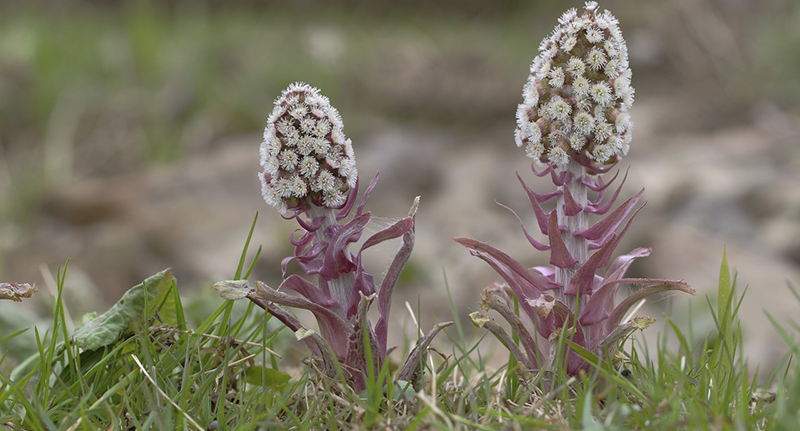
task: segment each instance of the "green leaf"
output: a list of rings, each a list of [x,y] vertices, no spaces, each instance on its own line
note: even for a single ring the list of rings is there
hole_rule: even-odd
[[[182,303],[176,284],[173,280],[173,285],[171,290],[173,298],[174,308],[175,312],[176,324],[179,329],[184,331],[187,329],[186,320]]]
[[[245,371],[246,379],[247,383],[267,387],[279,387],[284,385],[289,382],[290,376],[274,369],[261,366],[253,366],[247,368]]]
[[[406,401],[415,399],[416,394],[413,386],[410,382],[402,380],[398,380],[393,383],[394,387],[393,396],[394,401]]]
[[[97,312],[93,311],[94,312],[90,312],[83,315],[81,321],[84,326],[90,323],[90,322],[98,317]]]
[[[564,339],[565,343],[569,346],[573,353],[577,354],[581,359],[593,366],[599,366],[608,372],[613,372],[613,371],[609,364],[604,361],[602,361],[600,357],[591,352],[583,346],[580,345],[569,339]]]
[[[135,322],[143,318],[147,319],[157,311],[160,315],[169,314],[165,308],[174,301],[167,300],[173,295],[167,295],[175,280],[171,269],[167,269],[148,278],[143,282],[127,291],[119,301],[106,312],[75,331],[73,337],[78,346],[85,350],[95,350],[112,344],[118,341],[124,333],[129,332]],[[146,314],[145,309],[146,303],[149,307]]]
[[[154,315],[158,312],[158,315],[163,323],[172,326],[178,326],[177,308],[177,304],[173,290],[177,291],[177,285],[175,279],[172,275],[170,269],[169,279],[165,284],[159,285],[156,291],[155,299],[152,300],[148,298],[147,302],[149,309],[147,314],[148,318]]]
[[[107,360],[111,358],[105,358],[108,352],[103,349],[99,349],[95,350],[86,350],[80,353],[79,357],[79,361],[76,361],[75,364],[80,364],[78,371],[81,375],[85,375],[91,368],[105,359]],[[71,385],[80,379],[76,373],[76,367],[72,365],[64,368],[59,375],[59,379],[67,385]]]
[[[726,254],[726,248],[724,248],[720,271],[717,304],[719,329],[720,333],[719,346],[719,350],[721,354],[720,358],[727,358],[724,364],[720,364],[724,367],[723,371],[728,371],[732,366],[732,354],[734,347],[733,326],[733,315],[731,307],[733,291],[729,267]]]

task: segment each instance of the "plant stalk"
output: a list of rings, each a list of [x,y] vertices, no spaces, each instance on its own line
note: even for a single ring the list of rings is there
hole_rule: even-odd
[[[321,287],[327,284],[329,296],[338,304],[331,309],[344,320],[348,322],[347,315],[347,308],[350,302],[355,275],[353,271],[330,280],[323,280],[322,275],[318,276],[319,281],[318,285]],[[329,233],[329,228],[338,224],[336,217],[336,210],[320,207],[315,205],[311,205],[308,211],[309,217],[313,220],[324,216],[324,220],[321,226],[315,233],[315,239],[317,243],[330,243],[331,237]],[[345,248],[344,252],[348,252],[347,248]]]
[[[572,174],[572,178],[559,188],[562,192],[558,197],[557,204],[557,218],[559,226],[566,227],[566,231],[561,232],[562,239],[572,257],[578,261],[577,265],[566,268],[556,268],[556,282],[563,287],[558,293],[559,299],[574,311],[580,310],[589,297],[583,292],[579,292],[578,298],[564,294],[571,279],[579,267],[587,261],[589,252],[588,247],[588,242],[585,238],[574,236],[575,231],[588,228],[588,221],[587,214],[583,209],[573,216],[565,215],[565,202],[566,188],[568,188],[575,202],[584,209],[588,203],[588,187],[578,180],[586,175],[586,169],[572,158],[565,170]]]

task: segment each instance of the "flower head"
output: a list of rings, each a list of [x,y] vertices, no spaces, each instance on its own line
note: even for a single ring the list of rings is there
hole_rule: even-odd
[[[289,86],[275,102],[274,109],[269,117],[261,147],[261,165],[263,170],[259,175],[262,185],[262,193],[266,202],[285,214],[289,209],[300,212],[312,205],[329,208],[337,208],[342,206],[356,183],[357,175],[351,141],[345,137],[341,118],[337,110],[331,106],[328,98],[320,94],[319,90],[304,83],[294,83]]]
[[[573,158],[588,167],[599,167],[616,163],[626,154],[631,132],[629,111],[633,101],[633,89],[630,85],[630,72],[626,45],[614,16],[608,10],[600,13],[596,2],[587,2],[581,16],[573,8],[563,14],[553,32],[540,43],[539,54],[532,63],[531,74],[523,92],[523,100],[518,109],[516,139],[517,145],[526,147],[527,155],[543,163],[562,166]],[[530,124],[538,124],[544,133],[536,134]],[[614,145],[622,141],[626,145]],[[570,145],[563,145],[566,139]],[[560,131],[553,135],[552,130]]]

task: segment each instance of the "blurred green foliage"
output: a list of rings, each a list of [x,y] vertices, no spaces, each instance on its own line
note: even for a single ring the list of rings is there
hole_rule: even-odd
[[[376,14],[375,10],[353,10],[342,7],[321,7],[313,14],[285,5],[239,4],[227,7],[200,2],[119,2],[108,5],[92,3],[0,2],[0,200],[0,219],[26,220],[40,192],[48,186],[70,178],[136,171],[143,164],[175,161],[190,152],[212,147],[221,136],[259,131],[274,99],[289,82],[304,79],[325,90],[346,117],[358,105],[363,113],[372,114],[360,77],[374,64],[376,54],[393,55],[394,41],[411,35],[448,52],[475,51],[518,73],[520,86],[536,45],[529,42],[542,36],[547,26],[530,26],[518,18],[509,27],[506,19],[406,13]],[[350,128],[358,127],[357,117]]]
[[[483,99],[469,97],[507,88],[489,121],[502,118],[513,122],[514,98],[524,80],[541,38],[552,28],[553,17],[569,6],[579,6],[583,2],[537,1],[449,1],[433,4],[417,0],[403,8],[388,1],[294,2],[135,1],[97,2],[61,2],[57,1],[0,2],[0,202],[0,220],[28,221],[42,191],[69,178],[139,171],[144,164],[178,161],[186,154],[215,146],[226,136],[259,131],[274,99],[288,83],[303,79],[325,90],[348,121],[348,133],[358,132],[364,117],[377,116],[400,120],[444,122],[461,127],[476,127],[482,117],[456,115],[481,104]],[[745,101],[768,96],[791,103],[800,98],[800,5],[795,0],[746,1],[727,4],[705,0],[705,12],[721,9],[746,19],[731,21],[727,27],[745,44],[743,62],[751,64],[723,91],[742,94]],[[674,19],[675,24],[658,30],[662,45],[687,35],[687,44],[695,41],[682,23],[692,16],[692,8],[650,0],[636,3],[608,0],[600,3],[621,18],[628,39],[655,20]],[[374,78],[387,69],[422,68],[411,80],[429,85],[401,101],[405,88],[393,92],[380,90],[397,82],[394,74],[384,81]],[[466,95],[455,100],[436,100],[431,90],[448,83],[448,73],[459,70],[478,70],[472,80],[450,82]],[[697,70],[681,71],[680,62],[667,59],[658,64],[677,80],[703,82]],[[439,63],[416,59],[427,56],[448,56]],[[494,80],[488,90],[471,86]],[[441,106],[448,103],[455,106],[442,114]]]
[[[764,12],[755,19],[749,48],[756,54],[753,63],[758,82],[753,85],[755,90],[763,90],[767,92],[767,96],[778,100],[785,104],[792,104],[796,107],[800,97],[800,2],[793,0],[778,0],[771,2],[765,2]]]

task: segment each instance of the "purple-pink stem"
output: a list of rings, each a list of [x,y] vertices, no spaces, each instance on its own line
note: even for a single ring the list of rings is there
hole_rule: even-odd
[[[327,285],[329,292],[330,298],[338,304],[334,307],[332,307],[333,311],[345,321],[347,321],[347,309],[350,302],[355,276],[355,272],[348,272],[334,279],[327,280],[323,280],[323,276],[319,273],[318,278],[320,288]],[[314,205],[311,205],[308,211],[308,215],[313,221],[323,217],[322,225],[314,232],[316,243],[320,244],[325,243],[330,243],[331,239],[329,228],[338,224],[336,217],[336,210],[326,208]],[[343,250],[347,253],[347,247]]]

